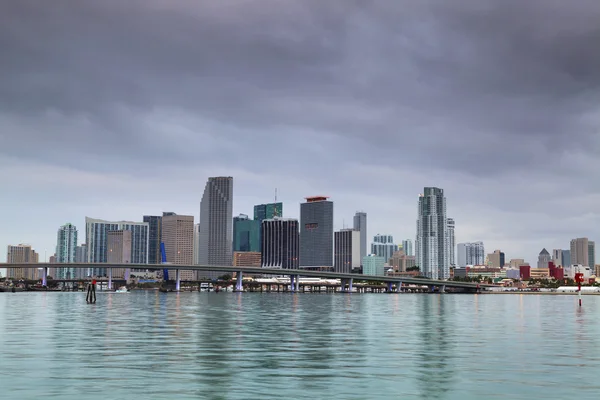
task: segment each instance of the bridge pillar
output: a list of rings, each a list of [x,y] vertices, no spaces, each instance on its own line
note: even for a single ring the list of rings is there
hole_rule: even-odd
[[[108,290],[112,290],[112,268],[108,268]]]
[[[238,271],[237,273],[236,280],[236,286],[235,291],[238,292],[242,292],[243,290],[243,280],[242,271]]]
[[[176,282],[176,291],[179,292],[180,290],[180,270],[178,269],[175,270],[176,276],[175,280]]]
[[[295,291],[298,292],[299,292],[299,277],[297,274],[295,277]]]
[[[400,293],[401,293],[402,289],[402,283],[401,281],[397,283],[397,292]]]
[[[43,270],[42,284],[43,286],[47,286],[47,285],[48,267],[44,267]]]
[[[442,285],[440,289],[440,293],[445,293],[445,290],[446,286],[444,285]]]
[[[353,289],[353,278],[349,278],[351,279],[348,279],[348,292],[351,293],[352,293]]]
[[[295,288],[295,277],[294,275],[290,275],[290,291],[293,292],[294,292]]]
[[[387,282],[387,291],[391,293],[393,288],[393,282]]]

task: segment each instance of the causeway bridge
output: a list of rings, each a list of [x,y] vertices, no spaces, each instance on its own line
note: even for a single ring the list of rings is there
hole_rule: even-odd
[[[494,285],[452,281],[436,280],[425,278],[379,276],[316,270],[312,269],[295,269],[265,268],[250,266],[230,266],[196,265],[152,264],[135,264],[89,263],[0,263],[0,268],[16,268],[43,269],[42,285],[46,285],[49,268],[58,269],[62,268],[77,269],[106,269],[108,276],[108,288],[112,290],[112,269],[132,269],[165,270],[175,271],[175,290],[179,292],[181,283],[179,270],[208,271],[216,271],[225,274],[236,274],[236,280],[235,291],[243,291],[243,274],[258,275],[290,276],[290,291],[299,291],[299,276],[328,279],[337,279],[341,281],[342,291],[352,292],[354,281],[384,282],[391,292],[394,284],[399,292],[402,284],[428,286],[432,291],[436,288],[443,293],[447,287],[475,290],[488,288],[497,286]]]

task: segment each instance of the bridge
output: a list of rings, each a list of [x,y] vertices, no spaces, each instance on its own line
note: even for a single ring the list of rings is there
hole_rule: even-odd
[[[0,268],[24,268],[43,269],[42,285],[46,285],[49,268],[92,269],[100,268],[108,270],[108,288],[112,290],[112,269],[152,269],[175,270],[175,277],[176,291],[180,291],[180,270],[207,271],[217,271],[226,274],[236,274],[236,291],[242,291],[242,280],[243,274],[258,275],[286,275],[290,277],[290,285],[291,291],[299,291],[299,276],[329,279],[340,279],[343,291],[353,292],[353,281],[385,282],[391,292],[394,284],[399,292],[402,284],[428,286],[432,290],[437,286],[442,293],[448,287],[476,290],[480,288],[494,287],[497,285],[482,284],[466,282],[446,281],[421,278],[379,276],[306,269],[293,269],[265,268],[249,266],[182,265],[164,264],[119,264],[97,263],[17,263],[13,264],[7,263],[0,263]]]

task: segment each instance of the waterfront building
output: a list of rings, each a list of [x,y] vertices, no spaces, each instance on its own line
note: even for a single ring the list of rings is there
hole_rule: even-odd
[[[108,232],[112,231],[125,230],[131,231],[132,238],[131,243],[131,263],[138,264],[148,264],[149,234],[149,224],[145,222],[117,221],[108,221],[86,217],[86,229],[87,263],[106,263],[108,258],[107,246]],[[87,275],[92,276],[106,276],[106,268],[95,268],[87,271]]]
[[[551,261],[551,257],[548,251],[544,248],[543,248],[540,253],[539,252],[538,259],[537,268],[540,269],[548,268],[548,266]]]
[[[416,262],[420,269],[422,275],[426,276],[432,279],[448,279],[450,274],[449,254],[447,235],[448,237],[446,209],[446,200],[443,189],[432,187],[424,187],[424,193],[419,195],[418,208],[416,252]]]
[[[193,241],[194,235],[194,217],[190,215],[179,215],[170,211],[169,213],[163,213],[162,220],[162,243],[164,243],[165,252],[167,263],[178,265],[188,265],[193,264],[193,249],[194,245]],[[196,272],[192,270],[182,270],[180,272],[180,279],[187,281],[192,281],[197,280]]]
[[[246,266],[247,267],[261,267],[261,252],[247,251],[233,251],[233,266],[242,267]]]
[[[38,253],[28,244],[21,244],[17,245],[7,245],[7,252],[6,263],[38,263],[39,259]],[[21,280],[19,279],[29,280],[33,280],[37,279],[37,270],[32,268],[8,268],[6,277],[9,279]]]
[[[306,197],[306,202],[301,204],[300,211],[300,268],[333,268],[333,201],[328,201],[326,196]]]
[[[232,222],[233,200],[233,177],[210,177],[206,183],[200,207],[198,263],[202,265],[228,266],[232,265],[233,226]],[[217,278],[223,274],[218,271],[203,271],[199,273],[198,278]]]
[[[58,263],[74,263],[76,259],[77,238],[78,232],[75,226],[69,223],[67,223],[59,228],[57,234],[57,239],[56,254]],[[58,268],[55,273],[54,277],[58,279],[74,279],[77,277],[76,268]]]
[[[248,215],[242,214],[233,218],[233,252],[260,252],[260,236],[261,222],[263,221],[249,219]]]
[[[570,243],[570,265],[578,265],[589,266],[589,257],[590,251],[588,238],[580,238],[572,239]]]
[[[394,252],[398,251],[398,246],[394,243],[392,235],[385,235],[377,234],[374,238],[371,247],[371,253],[384,258],[386,261],[390,259],[394,253]]]
[[[199,228],[200,224],[196,223],[194,226],[193,245],[193,263],[196,265],[200,264],[199,263],[198,259],[199,253]]]
[[[367,250],[367,216],[366,212],[356,212],[353,221],[353,226],[354,230],[360,232],[360,263],[362,263],[363,258],[368,255]]]
[[[271,203],[256,205],[254,207],[254,220],[258,221],[259,227],[263,220],[268,219],[272,219],[276,217],[283,217],[283,205],[280,201],[275,203]]]
[[[485,251],[483,242],[479,241],[478,242],[464,243],[459,243],[457,246],[457,266],[463,268],[469,265],[485,265]]]
[[[147,222],[149,227],[148,240],[148,264],[161,264],[162,258],[160,246],[162,239],[161,240],[162,224],[162,216],[154,216],[147,215],[143,216],[143,222]]]
[[[334,271],[342,273],[351,273],[360,269],[361,263],[360,255],[361,247],[361,232],[353,229],[343,229],[334,233]]]
[[[415,254],[414,255],[413,241],[410,239],[406,239],[402,241],[402,248],[406,256],[414,256]]]
[[[116,230],[107,232],[107,262],[114,264],[124,264],[131,263],[132,239],[132,231],[128,230]],[[115,268],[112,272],[112,277],[119,279],[123,278],[127,279],[130,277],[125,268]]]
[[[410,256],[406,254],[404,250],[399,250],[394,252],[392,256],[389,260],[389,266],[394,269],[395,272],[407,272],[407,269],[416,266],[416,261],[414,256]]]
[[[299,267],[299,258],[300,246],[299,227],[298,220],[295,219],[275,217],[275,218],[263,220],[261,226],[261,248],[262,258],[261,263],[262,267],[267,268],[295,269]]]
[[[455,240],[455,220],[452,218],[447,218],[447,230],[448,234],[447,238],[448,244],[448,254],[450,266],[453,267],[456,265],[455,254],[456,245]]]
[[[593,241],[588,241],[588,265],[593,271],[595,264],[595,242]]]
[[[505,255],[502,251],[498,250],[495,250],[495,251],[487,256],[488,260],[488,261],[487,265],[492,268],[500,268],[504,267],[505,261]]]
[[[364,257],[363,262],[363,275],[381,276],[385,276],[385,262],[386,260],[382,257],[372,254]]]

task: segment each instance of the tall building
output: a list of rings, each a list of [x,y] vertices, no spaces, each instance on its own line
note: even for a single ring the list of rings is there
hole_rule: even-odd
[[[570,245],[570,262],[572,266],[578,264],[584,266],[589,266],[589,243],[588,238],[577,238],[571,240]]]
[[[254,220],[258,221],[259,227],[264,219],[272,219],[276,217],[283,217],[283,205],[280,201],[276,203],[272,203],[256,205],[254,207]]]
[[[353,270],[358,270],[361,265],[360,250],[361,252],[361,232],[353,229],[343,229],[334,233],[334,268],[335,272],[344,273],[352,273]]]
[[[588,266],[593,270],[595,266],[595,242],[593,241],[588,241]]]
[[[386,261],[390,259],[394,253],[394,252],[398,251],[398,246],[394,243],[392,235],[383,235],[377,234],[374,238],[371,247],[371,254],[373,254],[384,258]]]
[[[300,211],[300,268],[312,268],[333,267],[333,202],[327,200],[326,196],[306,197],[306,202],[301,204]]]
[[[489,254],[488,255],[488,266],[492,268],[503,268],[505,263],[505,254],[501,251],[496,249],[493,253]]]
[[[233,231],[232,227],[233,195],[233,177],[212,177],[207,180],[200,206],[200,217],[198,259],[200,265],[228,266],[232,266],[232,251]],[[198,277],[217,278],[223,274],[217,271],[202,271]]]
[[[554,249],[552,250],[551,259],[555,266],[563,265],[562,264],[562,249]]]
[[[193,250],[193,263],[196,265],[200,264],[199,263],[198,259],[199,253],[199,229],[200,225],[201,224],[197,223],[194,226],[194,230],[193,241],[194,245]]]
[[[193,257],[194,245],[193,241],[194,235],[194,217],[190,215],[178,215],[174,213],[169,213],[162,216],[162,241],[164,244],[167,262],[176,265],[189,265],[193,264]],[[180,279],[187,281],[192,281],[197,280],[196,272],[193,270],[180,270]]]
[[[549,252],[544,248],[539,252],[538,259],[537,268],[540,269],[548,268],[548,266],[551,261],[551,256]]]
[[[424,187],[424,193],[419,196],[417,228],[416,253],[416,259],[422,275],[426,276],[432,279],[448,279],[450,275],[450,267],[448,250],[447,231],[446,200],[443,189],[432,187]]]
[[[233,218],[233,252],[260,252],[260,235],[261,223],[257,220],[251,220],[246,214],[241,214],[238,216]]]
[[[80,264],[87,263],[87,244],[84,243],[76,247],[75,263]],[[75,279],[81,279],[87,277],[87,270],[85,269],[79,268],[75,270]]]
[[[415,256],[407,256],[403,250],[399,250],[393,254],[391,259],[389,261],[390,267],[394,269],[395,272],[407,272],[407,269],[416,266]]]
[[[56,254],[58,263],[74,263],[76,258],[77,238],[78,231],[74,225],[67,223],[59,228],[57,235],[57,239]],[[77,276],[77,269],[73,268],[58,268],[55,275],[57,279],[75,279]]]
[[[131,251],[131,263],[136,264],[148,264],[149,232],[149,224],[145,222],[115,221],[108,221],[86,217],[86,229],[87,263],[106,263],[108,255],[107,252],[107,246],[108,232],[122,230],[127,230],[132,232]],[[106,276],[106,268],[95,268],[87,271],[87,275],[102,276]]]
[[[364,257],[362,264],[363,264],[363,275],[380,276],[385,276],[385,264],[386,260],[382,257],[372,254]]]
[[[162,220],[162,216],[152,216],[147,215],[143,216],[143,222],[147,222],[149,227],[148,240],[148,264],[161,264],[162,260],[161,252],[160,247],[161,240]]]
[[[406,256],[414,256],[413,242],[411,239],[407,239],[402,241],[402,248]]]
[[[562,257],[560,265],[564,267],[570,266],[572,265],[571,260],[571,255],[570,250],[562,250]]]
[[[456,247],[455,238],[455,222],[453,218],[447,218],[447,228],[448,234],[447,238],[448,242],[448,250],[449,260],[450,266],[454,267],[456,265],[455,252]]]
[[[114,264],[126,264],[131,263],[132,255],[132,231],[128,230],[117,230],[107,232],[107,262]],[[115,268],[112,272],[112,278],[123,278],[127,279],[130,277],[125,268]]]
[[[353,221],[353,226],[354,230],[360,232],[360,262],[362,266],[362,261],[364,257],[368,255],[367,250],[367,216],[366,212],[356,212]]]
[[[239,251],[233,251],[233,266],[252,267],[262,267],[261,260],[261,252]]]
[[[457,267],[463,268],[469,265],[485,265],[485,251],[483,242],[479,241],[480,242],[464,243],[459,243],[457,246]]]
[[[261,237],[262,267],[267,268],[297,269],[299,265],[300,240],[299,235],[299,227],[298,220],[294,219],[276,217],[276,218],[263,220],[261,226]]]
[[[38,263],[39,259],[39,255],[33,250],[31,245],[27,244],[20,244],[15,246],[11,245],[7,245],[7,252],[6,263]],[[33,280],[37,279],[37,270],[32,268],[8,268],[6,277],[9,279],[18,279]]]

